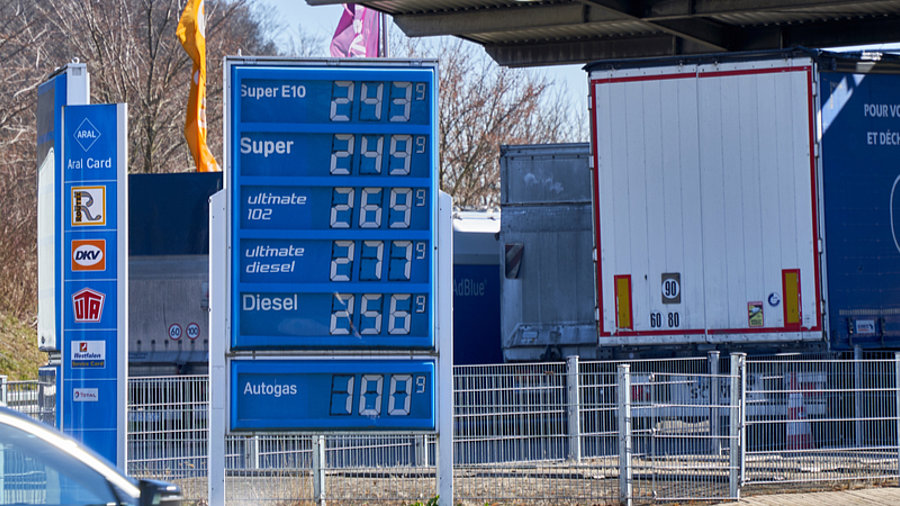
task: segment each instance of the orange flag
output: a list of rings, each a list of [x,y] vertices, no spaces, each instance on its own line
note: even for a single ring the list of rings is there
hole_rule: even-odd
[[[176,30],[176,34],[185,50],[193,61],[191,85],[185,123],[184,133],[195,163],[198,172],[215,172],[221,170],[207,145],[206,96],[206,62],[205,33],[206,23],[204,5],[204,0],[188,0]]]

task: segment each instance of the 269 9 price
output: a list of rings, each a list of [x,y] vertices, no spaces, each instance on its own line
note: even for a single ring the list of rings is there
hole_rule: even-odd
[[[409,228],[412,221],[413,208],[425,208],[427,201],[427,190],[423,188],[388,188],[375,187],[361,188],[359,194],[359,201],[357,205],[356,192],[354,188],[333,188],[329,225],[332,229],[342,229],[353,228],[355,209],[358,208],[358,228],[365,229],[381,228],[383,223],[387,223],[389,229],[402,229]],[[384,206],[386,199],[388,205]]]

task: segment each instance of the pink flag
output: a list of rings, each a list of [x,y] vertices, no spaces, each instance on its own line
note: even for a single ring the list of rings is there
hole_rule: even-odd
[[[357,5],[344,4],[344,10],[333,37],[330,47],[332,57],[379,57],[378,45],[380,32],[379,27],[379,13],[372,9]]]

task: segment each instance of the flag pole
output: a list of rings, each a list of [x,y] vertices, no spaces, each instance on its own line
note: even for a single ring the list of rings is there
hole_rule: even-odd
[[[382,54],[381,56],[385,58],[389,58],[388,43],[387,22],[385,13],[380,13],[381,23]]]

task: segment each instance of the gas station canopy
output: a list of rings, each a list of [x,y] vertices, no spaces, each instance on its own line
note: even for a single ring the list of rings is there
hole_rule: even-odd
[[[895,42],[900,41],[900,0],[550,0],[546,1],[512,0],[376,0],[372,1],[306,0],[309,5],[352,3],[367,6],[391,15],[395,23],[409,37],[456,36],[480,44],[493,59],[504,66],[526,66],[583,63],[595,60],[685,55],[787,48],[795,46],[830,47]]]

